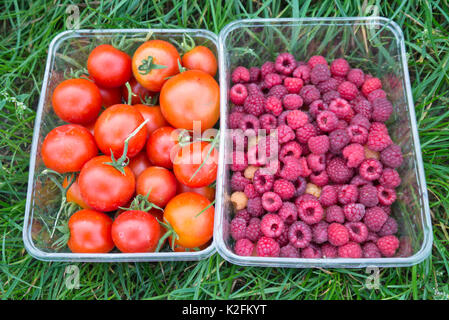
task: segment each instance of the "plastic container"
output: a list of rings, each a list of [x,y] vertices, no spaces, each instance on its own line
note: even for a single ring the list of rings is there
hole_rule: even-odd
[[[40,174],[44,168],[41,157],[40,148],[44,138],[51,129],[64,123],[54,115],[51,105],[51,97],[53,90],[57,84],[64,80],[64,72],[70,69],[79,70],[86,67],[86,63],[89,52],[97,45],[107,43],[124,44],[124,50],[131,54],[142,43],[150,38],[167,40],[173,44],[174,40],[180,43],[184,34],[190,35],[196,43],[209,47],[217,56],[218,48],[218,36],[206,30],[184,29],[117,29],[115,30],[86,30],[66,31],[56,36],[50,44],[42,88],[36,116],[30,161],[28,188],[23,234],[23,238],[26,250],[34,257],[41,260],[54,261],[118,262],[131,261],[135,262],[144,261],[176,261],[205,259],[215,252],[213,244],[200,251],[182,252],[135,253],[135,254],[120,253],[116,251],[106,254],[75,254],[66,249],[62,251],[56,251],[41,241],[39,242],[33,240],[33,234],[45,227],[43,221],[52,221],[58,209],[60,194],[57,188],[48,181],[43,182],[44,177]]]
[[[220,255],[230,262],[239,265],[274,267],[341,267],[345,268],[370,266],[385,267],[409,266],[421,262],[430,254],[432,245],[432,232],[427,192],[408,71],[403,33],[397,24],[387,18],[358,18],[262,19],[237,21],[227,25],[221,32],[219,38],[219,46],[221,101],[221,131],[225,132],[230,106],[228,99],[228,91],[231,85],[230,76],[232,69],[239,65],[248,67],[257,66],[268,60],[273,61],[278,53],[288,51],[299,60],[307,60],[310,56],[320,54],[330,59],[344,56],[353,67],[358,67],[381,78],[383,86],[394,106],[394,113],[387,123],[391,137],[395,143],[400,145],[405,156],[403,165],[399,169],[403,184],[397,189],[398,198],[394,206],[392,215],[398,220],[400,236],[404,245],[408,243],[411,248],[410,256],[404,257],[369,259],[319,259],[244,257],[234,254],[232,250],[232,242],[228,230],[233,211],[230,201],[230,171],[224,163],[225,156],[232,148],[229,138],[222,139],[220,146],[219,176],[217,180],[217,196],[214,238],[215,246]]]

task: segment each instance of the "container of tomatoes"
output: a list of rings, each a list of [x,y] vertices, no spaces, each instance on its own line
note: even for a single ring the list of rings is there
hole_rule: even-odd
[[[25,247],[34,258],[53,261],[85,261],[96,262],[129,261],[198,260],[208,257],[215,251],[212,241],[214,220],[215,186],[218,165],[219,111],[219,92],[217,62],[217,36],[205,30],[128,29],[124,30],[80,30],[63,32],[55,37],[51,43],[36,117],[30,162],[28,190],[23,235]]]

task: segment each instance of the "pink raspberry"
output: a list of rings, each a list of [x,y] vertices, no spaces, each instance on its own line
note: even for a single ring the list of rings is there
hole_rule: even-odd
[[[247,185],[246,185],[244,189],[244,192],[248,199],[250,199],[254,198],[259,197],[259,193],[256,190],[253,184],[251,183]]]
[[[288,77],[284,79],[284,85],[289,93],[291,93],[298,94],[303,86],[304,85],[304,81],[302,79],[293,77]]]
[[[326,210],[326,216],[325,220],[329,223],[336,222],[341,224],[345,221],[345,217],[343,209],[340,206],[336,205],[330,205]],[[337,200],[335,198],[335,204]]]
[[[378,242],[376,241],[380,238],[379,237],[376,232],[369,231],[368,236],[366,241],[369,242],[367,241]]]
[[[304,126],[307,122],[308,124],[309,119],[306,113],[302,111],[298,110],[293,110],[287,115],[286,120],[287,124],[294,130]]]
[[[326,171],[324,170],[318,173],[314,173],[310,174],[310,182],[318,186],[318,187],[322,187],[328,184],[329,182],[329,178]]]
[[[331,63],[330,70],[332,74],[332,75],[337,76],[345,77],[348,73],[350,69],[350,65],[349,64],[346,60],[342,58],[337,58],[339,59],[336,59]]]
[[[371,123],[369,119],[363,115],[359,113],[352,118],[350,125],[360,126],[368,130],[370,129],[371,125]]]
[[[401,183],[401,179],[398,172],[394,169],[390,168],[385,168],[382,173],[381,177],[379,179],[379,183],[386,188],[394,188],[398,187]]]
[[[288,235],[288,226],[285,226],[285,224],[282,232],[280,236],[275,238],[275,239],[278,243],[281,248],[289,244]]]
[[[379,250],[384,257],[390,257],[394,256],[395,253],[398,248],[400,243],[397,237],[393,235],[390,235],[379,238],[377,241],[377,246]]]
[[[350,141],[351,140],[349,135],[346,130],[342,129],[336,129],[329,134],[329,140],[330,146],[329,148],[331,152],[336,153],[343,149]]]
[[[372,150],[375,151],[381,151],[383,150],[392,144],[392,141],[388,133],[388,129],[386,128],[385,124],[378,122],[373,122],[370,128],[368,138],[367,147]]]
[[[378,233],[379,236],[384,237],[382,236],[392,235],[398,232],[398,227],[397,223],[395,219],[391,217],[388,217],[388,218]]]
[[[376,206],[379,202],[379,200],[377,194],[377,188],[371,185],[366,185],[362,186],[359,190],[359,202],[367,207],[372,207]]]
[[[262,205],[265,210],[269,212],[275,212],[279,210],[281,208],[282,204],[282,200],[279,195],[274,192],[268,191],[269,192],[265,192],[262,196]]]
[[[324,211],[321,205],[318,200],[308,200],[301,202],[298,207],[298,214],[302,221],[309,225],[317,223],[322,220],[324,215]]]
[[[322,99],[324,103],[329,104],[334,100],[335,100],[341,97],[338,91],[336,90],[331,90],[326,92],[322,95]]]
[[[347,184],[349,185],[344,185],[339,189],[338,194],[338,200],[340,203],[344,205],[357,202],[358,196],[358,189],[355,185]]]
[[[291,127],[287,125],[283,124],[282,124],[278,126],[277,131],[278,139],[279,143],[283,144],[289,141],[294,140],[296,136],[295,133]]]
[[[264,104],[265,106],[265,99],[263,96],[259,95],[249,95],[246,99],[244,103],[244,110],[248,113],[255,116],[259,116],[264,113],[265,109]]]
[[[242,256],[251,256],[254,250],[254,244],[249,240],[245,238],[242,238],[237,241],[234,246],[234,251],[237,255]]]
[[[357,98],[352,101],[353,104],[353,108],[355,112],[362,115],[368,119],[372,118],[371,117],[372,111],[372,106],[370,102],[368,100],[364,99],[357,99]]]
[[[337,116],[333,112],[325,110],[318,114],[316,121],[319,128],[321,130],[325,132],[330,132],[336,129],[336,128],[338,124],[338,120]]]
[[[281,114],[283,109],[281,100],[275,96],[271,96],[266,99],[266,103],[265,108],[267,111],[272,113],[273,115],[278,116]]]
[[[299,175],[302,177],[308,177],[312,172],[308,166],[307,160],[305,157],[301,157],[299,160]]]
[[[244,114],[245,113],[232,111],[229,116],[228,120],[228,124],[230,129],[236,129],[240,127],[240,122],[243,118],[246,115]]]
[[[261,81],[261,70],[259,68],[255,67],[251,67],[249,70],[250,76],[250,82],[256,83]]]
[[[381,254],[376,244],[375,243],[370,241],[371,242],[366,242],[362,247],[362,257],[365,258],[380,258],[381,256]]]
[[[375,99],[380,98],[386,98],[387,96],[386,92],[385,91],[381,89],[378,89],[373,91],[368,94],[367,99],[369,102],[373,102]]]
[[[328,239],[328,234],[327,230],[329,225],[326,221],[321,221],[316,224],[312,226],[312,238],[315,243],[320,244],[325,243]]]
[[[359,175],[356,175],[351,179],[350,184],[356,185],[357,187],[361,187],[367,185],[372,185],[372,182],[367,180],[363,178]]]
[[[251,114],[245,114],[241,119],[239,124],[239,128],[242,129],[245,134],[249,134],[249,130],[253,134],[255,134],[260,127],[260,123],[259,119],[255,116]]]
[[[289,227],[288,234],[289,241],[292,246],[296,248],[303,248],[307,247],[310,243],[312,239],[312,233],[311,229],[308,225],[303,222],[299,221],[295,222]]]
[[[333,78],[330,78],[326,80],[318,83],[316,85],[321,94],[322,94],[326,93],[330,91],[334,91],[338,89],[338,82],[337,80]]]
[[[334,206],[337,202],[337,193],[333,185],[327,185],[322,188],[319,200],[322,206],[327,207]],[[333,221],[327,221],[328,212],[326,209],[326,221],[331,222]],[[336,210],[334,209],[336,208],[332,209],[330,210]]]
[[[263,215],[264,213],[264,209],[262,205],[262,201],[261,197],[254,197],[256,198],[248,199],[247,206],[247,211],[250,215],[252,217],[259,217]],[[252,240],[251,237],[250,240]]]
[[[338,256],[342,258],[361,258],[362,256],[362,250],[359,244],[351,241],[343,245],[338,248]]]
[[[241,83],[245,83],[250,81],[250,73],[248,69],[242,66],[237,66],[232,73],[231,77],[232,81],[234,84]]]
[[[331,76],[331,74],[329,68],[327,64],[316,64],[312,69],[310,78],[313,85],[314,84],[315,85],[321,82],[328,80]]]
[[[352,100],[357,97],[357,96],[359,92],[356,85],[351,82],[347,81],[343,81],[338,87],[338,91],[341,97],[342,98],[348,100]]]
[[[265,173],[262,169],[257,169],[259,170],[255,171],[253,179],[253,183],[255,188],[258,193],[263,194],[271,190],[273,186],[274,182],[274,176],[270,174]]]
[[[243,84],[239,83],[237,84],[236,84],[230,89],[230,93],[229,94],[231,102],[237,105],[243,105],[244,102],[248,95],[248,93],[247,89]]]
[[[246,169],[248,165],[248,163],[247,158],[245,153],[241,151],[234,151],[232,154],[232,163],[230,167],[232,171],[242,171]]]
[[[380,80],[381,79],[376,78],[372,77],[374,78],[365,79],[365,81],[362,86],[361,90],[363,94],[365,97],[369,95],[368,94],[375,90],[380,89],[382,88],[382,84]]]
[[[308,105],[314,101],[320,99],[320,93],[318,89],[313,85],[305,85],[300,91],[300,96],[302,97],[303,101],[306,105]]]
[[[279,179],[274,182],[273,189],[274,192],[279,195],[282,200],[287,200],[293,197],[295,193],[295,187],[293,183],[287,180],[283,179]]]
[[[293,55],[289,53],[285,52],[278,55],[275,61],[275,70],[280,73],[286,75],[290,75],[296,67],[296,61]]]
[[[351,125],[346,128],[346,130],[350,138],[351,143],[364,144],[367,142],[369,135],[368,131],[365,127],[358,125]]]
[[[275,66],[273,62],[269,61],[266,61],[261,67],[261,77],[264,78],[265,78],[266,75],[270,73],[274,73],[276,70],[275,71]]]
[[[325,243],[321,246],[321,250],[323,258],[336,258],[338,254],[337,247],[334,246],[329,243]]]
[[[384,122],[388,120],[393,111],[393,107],[391,103],[388,99],[384,98],[377,98],[372,101],[372,119],[373,121]]]
[[[276,73],[268,73],[264,78],[264,87],[268,89],[271,89],[273,86],[282,84],[282,79],[280,75]]]
[[[307,64],[312,70],[316,65],[321,64],[326,65],[328,64],[326,60],[323,56],[317,55],[313,56],[312,56],[307,63]]]
[[[284,159],[283,166],[280,171],[280,177],[290,181],[295,181],[300,175],[301,169],[302,171],[302,166],[299,159],[296,158],[291,156],[292,157],[287,157]]]
[[[268,161],[266,154],[259,150],[259,146],[257,145],[249,148],[247,155],[248,160],[248,164],[256,166],[261,166],[265,165]]]
[[[247,92],[248,90],[248,95],[258,95],[263,96],[263,94],[260,87],[255,83],[248,83],[250,84],[246,84]]]
[[[391,215],[391,208],[390,206],[378,205],[383,211],[384,209],[384,211],[387,215]]]
[[[384,186],[379,185],[375,188],[377,188],[377,194],[379,199],[379,203],[382,205],[389,206],[395,202],[397,197],[394,189],[385,188]]]
[[[314,100],[309,106],[309,112],[312,117],[312,118],[316,119],[320,113],[327,110],[328,109],[328,105],[321,100]]]
[[[278,214],[284,222],[284,224],[288,224],[289,225],[296,221],[297,219],[298,214],[296,205],[290,202],[284,202],[278,212]]]
[[[321,249],[317,246],[311,243],[309,246],[301,250],[301,257],[307,259],[318,259],[322,257]]]
[[[284,125],[288,124],[286,122],[286,118],[291,111],[292,110],[286,110],[282,112],[278,117],[278,125]]]
[[[301,127],[296,130],[296,137],[299,143],[307,143],[310,138],[315,136],[317,135],[317,131],[314,125],[310,123],[308,123]]]
[[[363,71],[360,69],[355,68],[350,70],[349,71],[346,77],[347,77],[347,80],[353,83],[358,87],[361,87],[363,84],[365,80],[365,76]]]
[[[248,223],[251,217],[250,216],[246,209],[242,209],[242,210],[237,211],[234,217],[235,218],[240,218],[244,219],[246,223]]]
[[[316,172],[320,172],[324,170],[326,166],[325,163],[325,155],[323,154],[310,154],[307,156],[307,160],[308,166],[312,171]]]
[[[231,178],[231,190],[234,191],[244,191],[245,186],[250,183],[250,180],[244,177],[240,171],[233,173],[232,177]]]
[[[377,207],[367,208],[363,221],[366,225],[370,231],[376,232],[380,231],[380,230],[388,218],[388,216],[381,208]]]
[[[302,151],[302,147],[295,141],[290,141],[284,144],[283,144],[279,153],[279,159],[283,162],[286,157],[292,156],[298,159],[301,157]]]
[[[373,181],[377,179],[381,176],[383,170],[382,165],[378,160],[370,158],[371,159],[366,159],[361,162],[359,169],[359,173],[361,177],[369,181]]]
[[[293,246],[289,244],[285,246],[283,246],[280,250],[280,257],[293,258],[299,258],[300,256],[299,250]]]
[[[310,79],[311,68],[307,65],[299,65],[293,72],[293,77],[302,79],[304,82],[305,83],[309,83]]]
[[[357,168],[365,158],[365,151],[363,146],[357,143],[356,143],[348,145],[344,148],[342,153],[344,158],[347,160],[347,166],[353,168]]]
[[[257,218],[251,218],[247,226],[246,231],[246,238],[247,238],[251,241],[255,242],[259,240],[262,236],[262,233],[260,225],[261,225],[261,220]]]
[[[284,108],[288,110],[294,110],[300,108],[303,104],[303,100],[300,95],[296,94],[287,94],[283,97],[282,101]]]
[[[307,183],[304,177],[299,177],[294,181],[293,182],[295,186],[296,191],[295,193],[295,197],[299,197],[299,196],[303,195],[306,189]]]
[[[369,231],[365,224],[361,222],[349,222],[345,224],[349,232],[349,235],[350,241],[353,241],[357,243],[361,243],[365,242],[368,236]]]
[[[276,238],[280,236],[282,233],[284,228],[284,224],[283,221],[279,215],[275,214],[265,214],[261,220],[261,230],[264,236],[272,238]]]
[[[352,177],[353,175],[353,169],[348,167],[343,159],[339,157],[336,157],[329,161],[326,170],[329,177],[334,183],[345,183],[349,181]]]
[[[391,145],[387,147],[380,153],[380,159],[385,166],[393,168],[397,168],[398,167],[402,164],[403,160],[403,156],[401,150],[401,148],[397,145]]]
[[[329,111],[332,111],[339,119],[343,119],[351,113],[351,107],[347,100],[341,98],[337,98],[337,99],[332,100],[329,105]]]
[[[361,220],[365,215],[366,213],[364,205],[359,203],[352,203],[345,205],[343,208],[344,215],[347,221],[352,222],[357,222]]]
[[[277,126],[277,119],[274,115],[270,114],[263,114],[263,115],[259,117],[259,120],[261,129],[263,129],[269,132],[271,130],[276,128]]]
[[[341,246],[349,242],[349,232],[347,228],[343,225],[338,223],[333,222],[335,223],[331,223],[328,227],[328,242],[335,246]]]
[[[278,243],[272,238],[262,236],[258,241],[256,245],[256,251],[258,256],[261,257],[278,257],[280,252],[280,248]]]
[[[329,149],[329,137],[325,135],[319,135],[321,136],[311,137],[308,141],[308,146],[310,151],[315,154],[325,154]]]
[[[231,220],[230,227],[230,233],[233,239],[237,240],[245,238],[246,226],[247,222],[242,218],[235,218]]]

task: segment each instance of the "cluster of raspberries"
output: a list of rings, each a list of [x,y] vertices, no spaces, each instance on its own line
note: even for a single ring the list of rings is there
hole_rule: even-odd
[[[403,157],[400,147],[394,144],[384,123],[389,119],[393,109],[379,79],[356,68],[352,68],[345,59],[336,59],[329,64],[323,56],[313,56],[307,62],[297,61],[290,53],[282,53],[272,62],[266,62],[259,68],[238,66],[231,74],[233,85],[228,94],[233,106],[228,121],[229,129],[241,129],[240,134],[232,134],[234,146],[232,156],[231,199],[236,213],[230,223],[230,234],[235,241],[234,252],[242,256],[321,258],[370,258],[400,256],[397,221],[391,216],[391,205],[396,199],[395,189],[400,185],[401,179],[396,169],[402,164]],[[265,136],[256,135],[259,129],[267,130]],[[238,138],[243,142],[244,148],[236,148]],[[278,139],[271,139],[275,133]]]

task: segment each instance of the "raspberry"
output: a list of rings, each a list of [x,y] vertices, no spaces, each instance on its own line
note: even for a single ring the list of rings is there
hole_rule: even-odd
[[[316,224],[312,226],[312,238],[314,242],[319,244],[323,243],[327,241],[328,237],[327,229],[329,224],[328,223],[324,221],[321,221]]]
[[[329,225],[328,230],[328,242],[335,246],[341,246],[345,244],[349,241],[349,232],[347,228],[343,225],[335,222]]]
[[[274,73],[275,71],[275,67],[273,62],[269,61],[266,61],[261,67],[261,77],[264,78],[265,78],[266,75],[270,73]]]
[[[318,173],[312,173],[310,176],[310,180],[311,182],[319,187],[322,187],[328,184],[329,182],[329,178],[326,171],[324,170]]]
[[[305,83],[309,83],[310,79],[311,68],[306,64],[307,65],[299,65],[293,72],[293,77],[302,79],[304,82]]]
[[[365,258],[380,258],[381,256],[381,254],[376,244],[375,243],[370,241],[371,242],[366,242],[362,247],[362,257]]]
[[[271,212],[275,212],[281,208],[282,204],[282,200],[279,195],[273,192],[269,191],[270,192],[265,192],[262,196],[262,205],[265,210]]]
[[[372,185],[372,182],[366,180],[359,175],[355,176],[351,179],[350,184],[357,185],[355,186],[359,187],[367,185]]]
[[[377,242],[378,238],[379,240],[379,235],[378,237],[377,233],[370,231],[369,230],[368,236],[366,241],[368,241]]]
[[[351,113],[351,107],[347,100],[340,98],[339,98],[332,100],[329,105],[329,111],[332,111],[339,119],[343,119]]]
[[[260,127],[260,123],[259,119],[255,116],[251,114],[245,114],[241,119],[239,124],[239,128],[242,129],[245,134],[248,134],[247,130],[252,132],[254,134],[257,132]]]
[[[358,196],[358,188],[355,186],[350,184],[348,185],[344,185],[339,189],[338,194],[338,201],[342,204],[344,205],[357,202]]]
[[[326,65],[328,64],[326,60],[323,56],[315,55],[316,56],[312,56],[307,63],[307,64],[312,70],[316,65],[321,64]]]
[[[270,96],[274,96],[281,100],[285,97],[284,96],[288,94],[288,92],[286,88],[282,85],[275,85],[277,86],[273,86],[269,91],[267,95],[268,97]]]
[[[306,189],[305,193],[310,194],[314,196],[318,199],[320,195],[321,191],[321,188],[316,185],[312,183],[307,183],[306,188]]]
[[[384,236],[391,235],[395,234],[398,230],[398,226],[396,221],[394,218],[390,217],[388,217],[388,218],[380,230],[379,229],[378,235],[382,237]]]
[[[285,246],[283,246],[280,250],[280,257],[293,258],[298,258],[300,257],[299,250],[293,246],[289,244]]]
[[[306,113],[299,110],[293,110],[287,115],[286,119],[288,126],[289,126],[294,130],[304,126],[309,120],[308,116]]]
[[[248,113],[255,116],[259,116],[264,113],[265,109],[264,107],[265,101],[264,97],[260,95],[249,95],[246,99],[244,103],[244,111]]]
[[[349,235],[350,241],[353,241],[357,243],[361,243],[365,242],[368,236],[369,231],[365,224],[361,222],[349,222],[345,224],[349,232]]]
[[[245,208],[246,208],[248,199],[244,193],[245,192],[240,191],[237,191],[233,192],[230,198],[230,200],[236,210],[241,210]]]
[[[284,85],[288,92],[291,93],[298,94],[303,86],[304,85],[304,81],[302,79],[293,77],[288,77],[284,79]]]
[[[389,206],[396,201],[396,197],[397,198],[395,190],[393,189],[386,188],[380,185],[378,185],[377,188],[377,194],[379,199],[379,203],[382,205]]]
[[[351,125],[346,128],[346,130],[350,138],[351,143],[364,144],[367,142],[369,135],[368,131],[365,127],[357,125]]]
[[[290,75],[296,67],[296,61],[293,55],[289,53],[282,53],[277,56],[277,57],[275,61],[275,70],[280,73],[286,75]]]
[[[330,78],[326,80],[318,83],[316,85],[321,94],[328,93],[326,92],[332,91],[336,91],[338,87],[338,82],[337,80],[333,78]]]
[[[279,158],[282,162],[287,157],[292,156],[298,159],[299,159],[302,153],[302,149],[300,145],[296,142],[295,141],[291,141],[286,143],[282,146],[282,147],[279,153]]]
[[[264,214],[264,209],[262,205],[262,198],[260,197],[254,197],[256,198],[248,199],[247,206],[247,208],[246,208],[251,217],[259,217]]]
[[[278,116],[281,114],[283,109],[281,100],[275,96],[271,96],[267,98],[266,101],[265,109],[273,114],[273,115]]]
[[[251,82],[255,83],[260,82],[261,78],[261,70],[259,68],[255,67],[251,67],[249,70],[250,76],[250,82]]]
[[[303,127],[297,129],[296,132],[296,136],[297,140],[301,143],[307,143],[310,138],[315,136],[317,135],[317,131],[315,127],[315,126],[310,123],[308,123],[303,126]]]
[[[382,173],[381,177],[379,179],[379,183],[386,188],[394,188],[398,187],[401,183],[401,179],[398,173],[395,169],[389,168],[385,168]]]
[[[336,258],[338,254],[337,248],[334,246],[328,243],[325,243],[321,246],[321,250],[323,258]]]
[[[232,177],[231,178],[231,190],[234,191],[243,191],[246,185],[250,183],[250,180],[245,178],[240,171],[233,173]]]
[[[289,141],[294,140],[296,136],[295,133],[292,128],[287,125],[283,124],[282,124],[278,126],[277,131],[278,139],[279,143],[283,144]]]
[[[392,113],[393,109],[393,107],[391,103],[388,99],[384,98],[380,97],[382,98],[377,98],[372,101],[372,120],[374,121],[383,122],[387,121]]]
[[[235,218],[240,218],[244,219],[246,223],[248,223],[250,219],[250,216],[246,209],[241,210],[237,211],[234,217]]]
[[[299,160],[299,175],[303,177],[308,177],[312,172],[308,166],[307,160],[305,157],[301,157]]]
[[[371,185],[363,185],[359,190],[359,202],[367,207],[372,207],[376,206],[379,202],[379,200],[377,194],[377,188]]]
[[[359,203],[352,203],[345,205],[343,208],[344,215],[347,221],[352,222],[357,222],[361,220],[365,215],[366,213],[364,205]]]
[[[335,205],[337,202],[337,193],[333,185],[326,185],[322,188],[321,193],[319,199],[321,205],[325,207],[329,207]],[[326,219],[328,213],[326,209]],[[334,210],[336,209],[331,209]]]
[[[297,209],[296,205],[290,202],[284,202],[278,212],[279,217],[284,221],[284,223],[289,225],[296,221],[298,213],[297,214]]]
[[[315,154],[325,154],[329,149],[329,137],[325,135],[319,135],[321,136],[311,137],[308,141],[308,146],[311,152]]]
[[[230,90],[229,96],[232,103],[236,104],[237,105],[243,105],[244,102],[248,95],[248,92],[246,87],[242,84],[238,83],[233,86]]]
[[[363,127],[368,130],[370,129],[371,125],[371,123],[369,119],[363,115],[361,114],[356,114],[352,119],[350,123],[350,125],[354,125]]]
[[[325,155],[323,154],[317,155],[319,154],[310,154],[307,156],[307,160],[308,166],[312,171],[316,172],[320,172],[325,169]]]
[[[338,248],[338,256],[342,258],[361,258],[362,256],[362,250],[359,244],[351,241],[343,245]]]
[[[318,89],[313,85],[305,85],[300,91],[300,95],[302,98],[304,103],[308,105],[309,104],[316,100],[319,100],[320,98],[320,93]]]
[[[359,166],[364,159],[365,153],[364,147],[359,144],[355,143],[349,145],[344,148],[342,153],[344,158],[347,160],[346,164],[348,167],[355,168]]]
[[[296,248],[303,248],[307,247],[310,243],[312,239],[312,233],[311,229],[308,225],[303,222],[299,221],[297,221],[292,224],[289,228],[288,233],[288,238],[291,245]]]
[[[321,100],[314,100],[309,106],[309,114],[310,114],[312,118],[316,119],[320,113],[327,110],[328,109],[328,105]]]
[[[325,110],[318,114],[317,118],[316,119],[317,124],[320,130],[326,132],[330,132],[337,128],[338,123],[338,119],[336,115],[333,112]]]
[[[303,100],[300,95],[296,94],[287,94],[283,97],[282,101],[284,108],[288,110],[294,110],[300,108],[303,104]]]
[[[345,162],[342,158],[336,157],[329,161],[326,170],[329,177],[334,183],[345,183],[347,182],[352,178],[353,174],[353,169],[346,166]]]
[[[318,259],[322,257],[321,249],[317,246],[313,244],[310,244],[309,246],[301,250],[301,256],[302,258],[311,259]]]
[[[245,83],[250,81],[250,73],[248,69],[242,66],[237,66],[232,73],[231,77],[232,81],[234,84],[241,83]]]
[[[382,172],[382,165],[378,160],[374,159],[364,159],[360,165],[359,169],[359,173],[361,177],[369,181],[373,181],[377,179],[381,176]]]
[[[353,108],[355,112],[362,115],[368,119],[372,118],[371,117],[372,111],[372,106],[371,104],[368,100],[364,99],[355,99],[351,102],[353,103]]]
[[[302,167],[300,161],[294,157],[286,157],[283,162],[284,164],[280,171],[280,177],[290,181],[294,181],[299,178],[300,172]]]
[[[346,77],[348,81],[349,81],[353,83],[358,87],[361,87],[363,84],[365,80],[365,76],[363,71],[360,69],[355,68],[350,70],[349,71]]]
[[[280,75],[276,73],[268,73],[264,78],[264,82],[263,84],[265,88],[270,89],[273,87],[273,86],[282,84],[283,81],[282,80]]]
[[[259,152],[259,149],[257,145],[250,147],[247,154],[248,162],[251,165],[258,166],[262,166],[266,164],[268,160],[267,159],[266,154],[262,153],[264,152]]]
[[[295,193],[295,187],[293,183],[287,180],[283,179],[279,179],[274,182],[273,189],[274,192],[279,195],[282,200],[287,200],[293,197]]]
[[[233,218],[230,224],[230,233],[233,239],[236,240],[242,239],[245,238],[246,224],[248,223],[242,218]]]
[[[270,114],[263,114],[263,115],[259,117],[259,120],[261,129],[263,129],[267,131],[271,131],[269,130],[274,129],[277,127],[277,119],[274,115]]]
[[[285,110],[287,111],[283,111],[278,117],[278,125],[285,125],[286,123],[286,118],[291,111],[292,110]]]
[[[260,88],[257,84],[253,83],[248,83],[250,84],[246,84],[247,92],[248,90],[248,95],[258,95],[263,96],[263,94]]]
[[[309,225],[317,223],[322,220],[322,219],[324,215],[324,211],[321,205],[318,200],[307,200],[301,202],[298,207],[298,214],[302,221]]]
[[[349,63],[344,59],[340,58],[336,59],[331,63],[330,70],[333,76],[339,76],[343,77],[347,75],[350,69]]]
[[[388,131],[386,127],[383,123],[377,122],[373,122],[369,131],[367,146],[370,149],[374,151],[381,151],[383,150],[392,144],[392,141],[389,135],[388,136]]]
[[[253,184],[251,183],[249,184],[247,184],[244,189],[244,192],[248,199],[252,199],[258,197],[259,197],[259,193],[256,190]]]
[[[249,240],[245,238],[242,238],[237,241],[234,246],[234,251],[237,255],[242,256],[251,256],[254,250],[254,244]]]
[[[336,90],[331,90],[326,92],[325,92],[322,97],[323,102],[327,104],[329,104],[334,100],[340,98],[340,95],[338,91]]]
[[[307,183],[305,179],[303,177],[299,177],[294,181],[295,189],[296,189],[294,197],[298,197],[304,194],[306,187]]]
[[[374,78],[365,79],[365,81],[362,86],[361,90],[363,94],[365,97],[369,95],[368,94],[375,90],[380,89],[382,88],[382,84],[380,80],[381,79],[376,78],[372,77]]]
[[[403,156],[401,150],[401,148],[397,145],[391,145],[386,148],[380,153],[380,159],[385,166],[393,168],[397,168],[398,167],[402,164],[403,160]]]
[[[262,169],[258,169],[254,174],[253,181],[254,186],[256,191],[261,194],[262,194],[271,190],[273,186],[274,182],[274,176],[269,174],[264,173]]]
[[[325,220],[329,223],[336,222],[341,224],[344,222],[345,218],[344,212],[342,208],[340,206],[334,205],[332,205],[326,209],[326,216]],[[335,198],[335,204],[337,200]]]
[[[338,87],[338,91],[341,97],[342,98],[348,100],[352,100],[357,97],[358,93],[358,90],[356,85],[351,82],[347,81],[343,81]]]
[[[385,91],[381,89],[378,89],[373,91],[368,94],[367,99],[369,102],[373,102],[375,99],[380,98],[386,98],[387,96]]]
[[[230,167],[232,171],[241,171],[245,170],[248,165],[248,163],[247,158],[245,153],[241,151],[234,151],[232,154],[232,163]]]
[[[336,129],[329,134],[329,141],[330,145],[329,148],[331,152],[336,153],[338,152],[346,146],[350,141],[350,137],[346,130],[342,129]]]
[[[376,206],[377,207],[368,208],[365,213],[365,215],[363,219],[363,221],[366,225],[370,231],[376,232],[380,231],[381,228],[388,218],[388,215],[380,208]]]
[[[317,84],[324,81],[328,80],[331,76],[331,74],[329,68],[326,64],[316,64],[312,69],[310,77],[312,84],[316,85]]]
[[[365,158],[370,158],[378,160],[380,159],[380,153],[376,151],[374,151],[370,149],[365,145],[364,147],[365,149]]]
[[[388,215],[392,214],[391,213],[391,208],[390,206],[378,205],[383,211],[384,209],[384,212]]]
[[[280,252],[280,247],[278,243],[273,239],[268,237],[262,236],[257,242],[256,247],[256,251],[258,256],[263,257],[278,257]]]
[[[232,111],[229,116],[228,120],[228,124],[230,129],[236,129],[240,127],[240,122],[243,118],[246,115],[244,114],[245,113]]]
[[[377,241],[377,246],[382,255],[386,257],[390,257],[394,256],[395,253],[399,246],[399,241],[397,237],[393,235],[390,235],[379,238]]]
[[[284,226],[280,236],[275,238],[275,239],[278,243],[280,247],[283,247],[289,244],[288,235],[288,226]]]
[[[262,236],[262,232],[260,226],[261,222],[260,219],[256,218],[251,218],[246,229],[246,238],[247,238],[251,241],[255,242],[259,240]]]
[[[276,214],[266,214],[261,220],[261,225],[260,223],[261,230],[264,236],[272,238],[276,238],[280,236],[282,233],[284,228],[284,224],[282,219]]]

